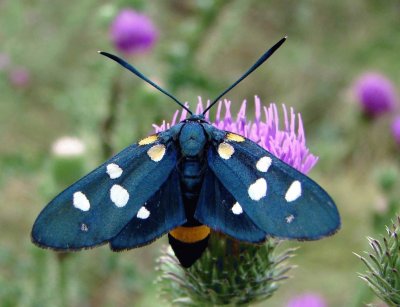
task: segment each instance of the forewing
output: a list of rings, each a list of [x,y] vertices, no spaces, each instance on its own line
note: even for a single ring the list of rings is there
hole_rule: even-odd
[[[173,143],[157,136],[151,136],[138,144],[128,147],[83,178],[65,190],[52,200],[43,210],[38,217],[32,229],[32,241],[41,246],[57,249],[77,249],[91,247],[105,242],[116,236],[122,229],[138,212],[143,205],[162,185],[167,179],[175,166],[177,158],[177,153]]]
[[[231,193],[225,188],[214,174],[208,169],[205,174],[204,179],[195,214],[195,218],[200,222],[208,226],[212,229],[226,234],[238,240],[247,242],[256,243],[264,241],[266,237],[266,233],[257,227],[243,210]]]
[[[224,139],[216,142],[208,150],[208,162],[210,169],[241,206],[243,210],[256,225],[268,234],[275,237],[304,240],[313,240],[335,233],[340,226],[340,219],[338,211],[331,197],[316,183],[308,177],[280,160],[253,142],[240,136],[227,133]],[[216,131],[215,140],[220,136],[220,131]]]
[[[117,251],[129,249],[145,245],[150,243],[170,230],[185,223],[186,219],[180,188],[179,176],[177,171],[173,171],[167,180],[155,194],[147,201],[143,205],[136,214],[117,236],[110,240],[110,245],[112,249]]]

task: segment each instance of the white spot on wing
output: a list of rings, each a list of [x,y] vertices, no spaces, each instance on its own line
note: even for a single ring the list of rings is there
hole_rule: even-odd
[[[233,213],[233,214],[238,215],[243,213],[243,210],[241,206],[238,202],[236,202],[231,209]]]
[[[82,223],[81,226],[81,231],[86,232],[89,230],[88,226],[86,224]]]
[[[112,187],[110,190],[110,198],[113,203],[118,207],[120,208],[125,206],[127,203],[129,199],[129,194],[127,190],[121,186],[116,184],[112,186]]]
[[[88,211],[90,208],[90,203],[85,194],[79,191],[73,194],[73,203],[74,207],[83,211]]]
[[[256,164],[256,167],[258,171],[263,172],[267,172],[272,163],[272,159],[269,157],[265,156],[261,158],[260,158]]]
[[[296,180],[297,181],[293,181],[286,193],[285,196],[285,198],[287,202],[291,202],[295,200],[301,196],[302,192],[301,184],[300,182]]]
[[[142,219],[147,219],[150,215],[150,211],[148,210],[143,206],[139,209],[139,210],[137,214],[137,218]]]
[[[294,220],[294,216],[292,215],[290,215],[285,218],[285,219],[288,224],[289,224]]]
[[[263,178],[258,178],[254,183],[249,186],[248,191],[249,197],[253,200],[258,201],[262,198],[266,196],[267,190],[267,183],[265,179]]]
[[[107,172],[111,179],[115,179],[120,177],[122,175],[123,171],[117,164],[113,163],[107,165]]]

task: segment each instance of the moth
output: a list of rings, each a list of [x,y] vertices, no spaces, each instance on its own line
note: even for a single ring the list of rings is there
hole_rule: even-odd
[[[262,64],[284,43],[286,36],[263,54],[258,61],[235,82],[216,98],[202,114],[194,114],[176,98],[153,82],[125,61],[109,53],[99,52],[118,63],[171,98],[190,113],[190,117],[167,130],[144,138],[123,150],[55,197],[41,212],[33,225],[32,240],[37,246],[67,251],[84,249],[108,243],[113,251],[127,250],[148,244],[167,233],[169,242],[181,264],[189,268],[202,254],[206,248],[211,231],[217,231],[237,240],[250,243],[262,243],[269,237],[303,240],[316,240],[335,233],[340,226],[340,216],[333,200],[316,182],[279,159],[252,141],[243,136],[216,128],[206,121],[204,114],[223,96]]]

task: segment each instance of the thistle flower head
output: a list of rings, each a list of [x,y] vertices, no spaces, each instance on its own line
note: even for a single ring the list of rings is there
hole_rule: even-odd
[[[400,144],[400,116],[396,116],[392,123],[392,127],[391,125],[392,130],[392,134],[395,141],[399,146]]]
[[[11,84],[15,87],[19,88],[23,88],[27,87],[30,83],[31,80],[29,71],[26,68],[22,67],[15,67],[10,70],[9,75],[9,79]]]
[[[255,245],[243,244],[229,239],[223,238],[214,233],[210,238],[208,248],[197,262],[188,269],[184,269],[174,255],[171,248],[165,249],[158,261],[159,269],[162,273],[158,281],[162,295],[175,305],[194,306],[216,306],[223,305],[236,306],[243,305],[243,306],[270,298],[279,287],[280,282],[288,278],[287,273],[292,267],[286,261],[294,255],[295,248],[277,251],[279,243],[275,240],[269,240],[263,245]]]
[[[260,99],[256,96],[254,101],[255,105],[255,109],[254,120],[247,119],[246,110],[247,104],[244,100],[235,119],[231,114],[231,101],[226,100],[218,103],[215,119],[211,120],[208,112],[205,117],[213,125],[219,129],[236,133],[244,136],[255,142],[280,159],[305,174],[309,172],[317,162],[318,158],[311,153],[307,147],[302,119],[300,114],[294,112],[293,108],[288,109],[284,104],[282,108],[283,115],[279,116],[278,106],[272,102],[269,106],[262,106]],[[187,113],[185,109],[182,112],[176,111],[170,124],[164,121],[161,125],[153,125],[156,132],[162,131],[169,128],[187,117]],[[197,114],[202,113],[204,106],[200,97],[196,111]],[[279,122],[281,117],[283,118],[283,124]]]
[[[326,307],[327,305],[325,301],[320,295],[313,293],[305,293],[300,295],[293,298],[288,302],[287,307]]]
[[[376,117],[389,111],[393,110],[397,101],[397,97],[395,89],[392,83],[388,78],[381,74],[377,73],[365,73],[358,78],[355,83],[354,87],[354,91],[357,99],[364,113],[368,116],[372,117]]]
[[[158,37],[158,32],[151,19],[147,16],[131,9],[123,9],[116,16],[111,26],[110,33],[111,40],[114,44],[116,49],[124,54],[129,55],[140,52],[145,52],[152,48]]]

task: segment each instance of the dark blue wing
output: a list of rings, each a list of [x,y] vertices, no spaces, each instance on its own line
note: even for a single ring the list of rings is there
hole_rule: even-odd
[[[117,236],[110,240],[110,245],[112,249],[117,251],[129,249],[145,245],[150,243],[170,230],[185,223],[186,219],[184,207],[182,200],[180,186],[178,171],[173,171],[171,175],[159,190],[140,208],[138,212],[126,226],[122,230]]]
[[[108,241],[117,235],[139,211],[144,205],[159,189],[169,176],[171,172],[175,167],[177,159],[176,149],[169,131],[157,135],[151,136],[125,149],[92,172],[65,190],[52,200],[43,210],[38,217],[32,229],[32,241],[38,245],[57,249],[77,249],[91,247]]]
[[[200,222],[210,227],[211,229],[222,232],[238,240],[254,243],[258,243],[264,241],[266,238],[266,233],[257,227],[249,218],[235,199],[220,182],[212,172],[208,169],[205,175],[197,206],[195,213],[195,218]]]
[[[337,231],[340,226],[340,217],[337,209],[331,197],[316,183],[306,176],[280,160],[250,140],[231,134],[226,134],[225,138],[221,139],[221,131],[213,128],[216,140],[208,152],[208,164],[214,174],[238,202],[253,223],[268,234],[275,237],[304,240],[314,240],[332,234]]]

